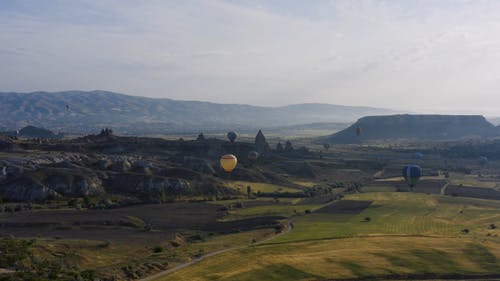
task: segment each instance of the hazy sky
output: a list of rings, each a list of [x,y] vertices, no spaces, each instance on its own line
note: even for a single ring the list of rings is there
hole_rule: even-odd
[[[73,89],[85,90],[100,89],[145,96],[203,100],[228,103],[246,103],[260,105],[278,105],[306,102],[321,102],[350,105],[364,105],[415,110],[474,112],[500,116],[500,1],[429,0],[425,1],[324,1],[320,0],[188,1],[67,0],[22,1],[0,0],[0,91],[68,90]]]

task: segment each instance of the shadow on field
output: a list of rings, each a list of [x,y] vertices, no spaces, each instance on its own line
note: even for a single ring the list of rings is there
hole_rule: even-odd
[[[55,238],[121,241],[131,243],[145,244],[156,243],[169,239],[175,238],[175,234],[184,231],[199,231],[223,234],[258,229],[279,227],[282,217],[272,216],[245,219],[228,222],[219,221],[223,216],[219,206],[213,204],[178,202],[179,203],[138,205],[115,209],[95,210],[77,210],[73,209],[59,210],[38,210],[26,212],[21,212],[10,215],[4,214],[0,216],[0,236],[29,237],[51,237]]]
[[[374,201],[369,201],[347,200],[341,200],[329,205],[319,209],[315,211],[315,213],[334,214],[358,214],[370,206]]]

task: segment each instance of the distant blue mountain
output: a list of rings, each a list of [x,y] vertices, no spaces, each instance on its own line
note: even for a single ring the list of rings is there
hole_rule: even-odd
[[[104,127],[110,127],[119,133],[141,134],[145,133],[149,134],[183,132],[212,131],[231,129],[274,128],[284,126],[325,122],[350,123],[365,115],[377,115],[394,113],[394,111],[376,108],[342,106],[326,104],[299,104],[280,107],[268,107],[234,104],[221,104],[206,102],[148,98],[103,91],[67,91],[63,92],[36,92],[28,93],[0,92],[0,111],[2,115],[0,122],[0,130],[14,130],[30,125],[46,128],[56,132],[61,131],[72,133],[84,133],[95,132]]]

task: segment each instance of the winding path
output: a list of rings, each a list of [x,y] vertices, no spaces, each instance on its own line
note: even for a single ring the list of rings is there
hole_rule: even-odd
[[[138,280],[141,281],[152,281],[165,276],[169,274],[185,268],[200,262],[207,258],[211,257],[227,252],[245,248],[250,246],[246,245],[244,246],[240,246],[224,249],[209,253],[197,258],[193,259],[186,263],[180,264],[171,268],[152,275]],[[280,236],[289,233],[293,228],[293,224],[291,219],[287,221],[287,226],[285,230],[273,236],[267,238],[256,243],[251,245],[261,244]]]
[[[449,185],[450,183],[447,181],[445,185],[441,188],[440,195],[445,195],[446,193],[446,189]]]

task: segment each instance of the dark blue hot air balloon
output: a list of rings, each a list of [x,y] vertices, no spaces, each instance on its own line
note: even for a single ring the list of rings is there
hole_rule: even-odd
[[[415,152],[413,156],[415,159],[419,159],[423,158],[423,154],[420,152]]]
[[[259,155],[260,154],[256,151],[250,151],[248,154],[247,158],[252,161],[256,161],[258,159]]]
[[[405,180],[412,189],[415,185],[416,185],[420,178],[422,174],[422,170],[420,166],[416,165],[407,165],[402,169],[402,174]]]
[[[231,143],[235,143],[234,142],[238,136],[236,132],[232,131],[231,131],[227,133],[227,137]]]
[[[480,156],[479,158],[479,162],[481,166],[486,166],[488,163],[488,158],[485,156]]]

